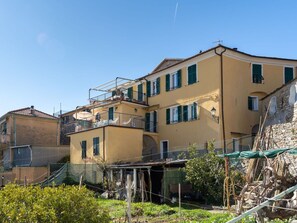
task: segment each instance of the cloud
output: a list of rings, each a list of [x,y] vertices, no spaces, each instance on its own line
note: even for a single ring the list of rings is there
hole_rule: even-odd
[[[175,24],[177,13],[178,7],[178,3],[177,1],[176,5],[174,17],[174,24]]]
[[[38,34],[37,37],[37,43],[41,46],[45,45],[46,43],[49,39],[48,35],[46,33],[42,32]]]

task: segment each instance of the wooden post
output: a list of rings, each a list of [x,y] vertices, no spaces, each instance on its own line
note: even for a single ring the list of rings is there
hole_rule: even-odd
[[[131,191],[132,193],[131,188],[131,176],[129,173],[127,176],[127,209],[128,223],[131,223],[132,222],[131,213]]]
[[[133,176],[134,190],[134,198],[135,198],[137,190],[137,170],[135,169],[133,169]]]
[[[179,219],[181,216],[181,185],[179,182],[178,187],[179,201]]]
[[[24,186],[27,186],[27,177],[25,175],[24,182]]]
[[[141,172],[141,182],[140,180],[141,184],[141,194],[142,204],[144,201],[144,174],[145,173]]]
[[[150,202],[152,202],[152,188],[151,175],[150,169],[148,169],[149,178],[149,182],[150,194]]]

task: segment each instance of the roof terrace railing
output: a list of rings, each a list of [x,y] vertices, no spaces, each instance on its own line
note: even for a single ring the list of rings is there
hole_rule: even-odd
[[[145,121],[143,117],[129,114],[115,112],[113,113],[103,112],[105,113],[98,113],[90,120],[76,120],[62,125],[61,130],[62,134],[66,134],[83,131],[86,130],[93,129],[106,126],[120,126],[125,127],[136,128],[145,129]],[[155,128],[151,130],[152,132],[157,129]]]
[[[122,90],[118,89],[115,91],[109,92],[93,97],[89,98],[89,102],[91,103],[96,102],[106,103],[114,101],[125,101],[143,104],[147,105],[147,98],[146,94],[142,92],[134,91],[127,89]]]

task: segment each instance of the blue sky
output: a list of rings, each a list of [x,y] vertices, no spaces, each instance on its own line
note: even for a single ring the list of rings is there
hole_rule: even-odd
[[[177,0],[161,0],[141,1],[137,0],[121,1],[106,0],[106,1],[46,0],[0,0],[0,116],[11,110],[34,105],[38,109],[52,114],[55,106],[56,112],[62,103],[62,110],[71,110],[80,105],[88,104],[88,89],[113,79],[118,76],[134,79],[150,72],[166,57],[181,58],[192,56],[198,52],[216,46],[215,41],[222,40],[224,45],[231,47],[236,47],[240,50],[251,54],[278,57],[293,58],[297,59],[297,12],[297,1],[260,1],[252,0],[248,1],[228,0],[223,1]]]

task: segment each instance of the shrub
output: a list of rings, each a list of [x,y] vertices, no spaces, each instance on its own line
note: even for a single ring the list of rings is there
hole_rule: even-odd
[[[49,187],[43,189],[37,186],[22,187],[16,185],[10,184],[0,191],[0,222],[6,223],[10,222],[21,223],[33,223],[54,222],[58,223],[75,222],[103,222],[101,223],[109,222],[110,218],[106,211],[99,207],[97,201],[94,197],[92,192],[83,187],[80,189],[76,186],[71,186]]]

